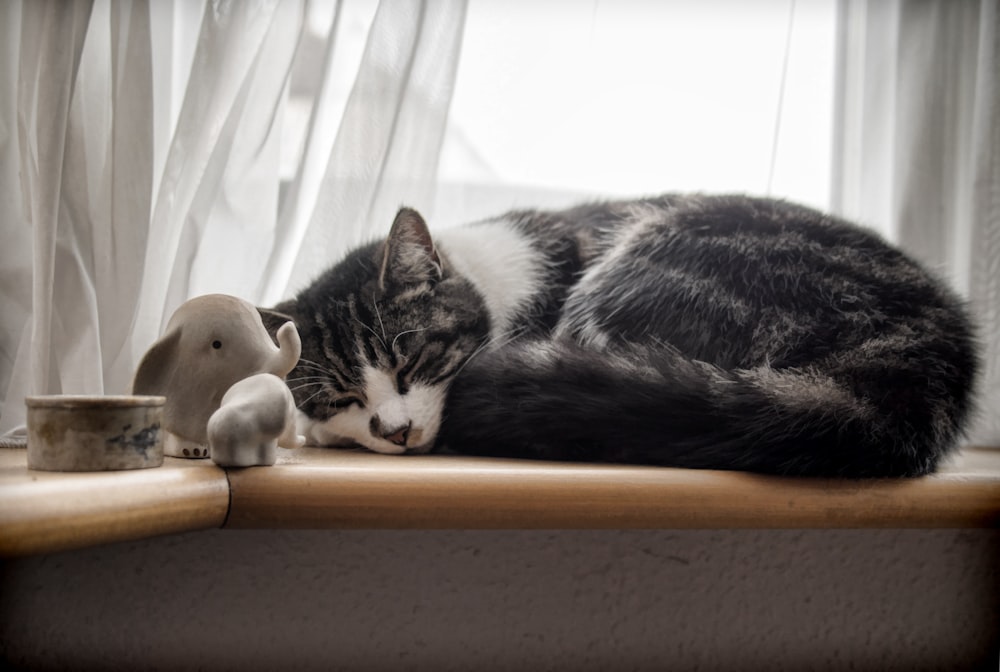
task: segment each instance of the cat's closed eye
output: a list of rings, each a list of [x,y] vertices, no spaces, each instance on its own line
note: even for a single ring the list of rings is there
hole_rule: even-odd
[[[356,404],[360,408],[364,408],[365,406],[364,402],[360,398],[356,397],[344,397],[336,400],[334,405],[338,408],[346,408]]]

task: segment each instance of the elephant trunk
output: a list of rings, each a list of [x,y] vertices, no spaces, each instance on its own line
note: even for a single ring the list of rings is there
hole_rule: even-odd
[[[277,330],[276,339],[279,345],[279,351],[276,353],[269,372],[281,378],[285,378],[299,361],[301,354],[301,339],[293,322],[286,322]]]

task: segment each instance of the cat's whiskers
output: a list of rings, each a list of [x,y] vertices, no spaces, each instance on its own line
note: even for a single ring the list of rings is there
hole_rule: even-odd
[[[289,389],[294,392],[299,390],[317,386],[323,386],[325,381],[321,381],[317,382],[309,382],[294,386],[289,386]]]
[[[470,355],[458,368],[453,375],[458,376],[471,361],[478,355],[485,350],[490,346],[490,342],[486,341],[470,354]]]
[[[325,391],[326,387],[321,387],[318,391],[308,397],[297,404],[300,408],[311,400]]]
[[[303,390],[314,387],[319,388],[316,392],[302,401],[297,403],[299,407],[323,392],[326,388],[328,383],[335,377],[333,372],[327,368],[315,362],[305,359],[300,359],[296,366],[306,372],[313,373],[318,373],[323,375],[308,375],[289,378],[284,381],[292,392]]]
[[[377,301],[373,299],[373,306],[380,325],[381,330],[382,334],[382,341],[383,347],[387,346],[385,342],[386,336],[385,328],[379,310]]]
[[[329,380],[329,376],[303,376],[301,377],[289,378],[285,380],[286,384],[304,381],[324,381]]]
[[[523,325],[505,332],[501,333],[496,336],[489,339],[477,350],[477,354],[485,347],[503,347],[510,344],[528,330],[527,325]]]
[[[421,332],[426,330],[429,328],[425,327],[423,328],[413,329],[400,332],[395,336],[390,347],[390,351],[395,352],[395,348],[397,340],[402,336],[408,334]]]
[[[473,359],[484,351],[495,347],[502,347],[507,345],[512,342],[527,330],[526,326],[519,327],[490,338],[485,341],[478,347],[470,355],[455,372],[455,376],[459,375],[462,371]]]
[[[331,375],[331,371],[319,366],[313,365],[300,365],[296,368],[300,368],[306,373],[317,373],[325,375]]]
[[[383,337],[371,327],[358,318],[354,316],[354,320],[378,339],[385,348],[386,345]]]
[[[307,373],[317,373],[328,380],[335,386],[340,386],[348,384],[351,378],[350,375],[335,368],[329,368],[311,360],[300,360],[299,366]]]
[[[334,373],[332,370],[321,364],[310,360],[300,358],[297,364],[297,367],[313,369],[332,376]]]

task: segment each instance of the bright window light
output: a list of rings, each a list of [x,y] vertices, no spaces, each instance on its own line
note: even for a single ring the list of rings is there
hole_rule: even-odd
[[[473,0],[469,5],[463,49],[439,174],[442,184],[521,187],[526,189],[631,196],[669,191],[731,191],[782,196],[826,209],[829,197],[836,8],[834,0],[732,0],[686,1],[610,0],[602,2]]]

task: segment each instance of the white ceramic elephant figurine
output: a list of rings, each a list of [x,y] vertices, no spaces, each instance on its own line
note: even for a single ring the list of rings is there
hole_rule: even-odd
[[[225,393],[237,382],[259,373],[269,373],[282,379],[293,369],[301,354],[301,343],[294,323],[288,321],[276,331],[277,346],[265,328],[258,310],[247,301],[229,295],[211,294],[194,298],[181,305],[173,314],[162,337],[146,352],[136,371],[132,387],[132,394],[165,396],[164,428],[167,432],[164,450],[165,454],[181,457],[207,457],[207,426],[209,418],[219,407]]]
[[[293,448],[302,447],[306,438],[296,433],[295,419],[296,407],[291,392],[283,380],[271,374],[265,373],[255,375],[237,382],[224,394],[220,406],[208,421],[207,432],[211,459],[217,464],[226,467],[245,467],[259,465],[274,465],[278,447]]]

